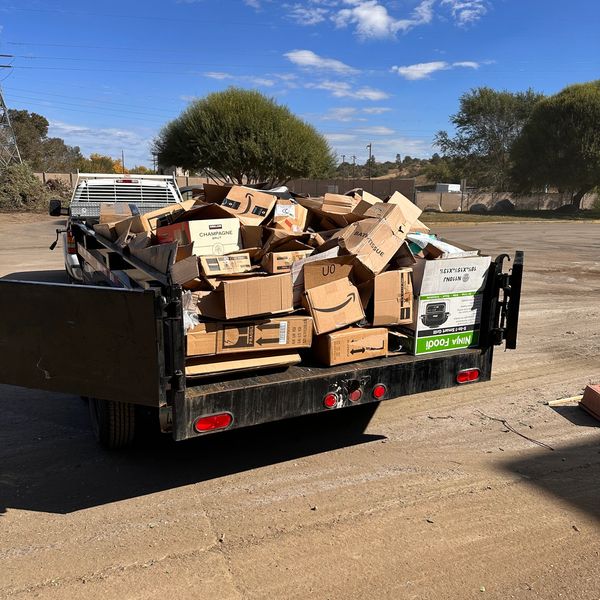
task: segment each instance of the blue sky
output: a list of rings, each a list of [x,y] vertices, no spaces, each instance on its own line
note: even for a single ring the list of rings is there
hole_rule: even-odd
[[[396,154],[426,157],[433,153],[432,139],[437,129],[449,129],[448,116],[457,110],[460,94],[481,85],[514,91],[529,88],[552,94],[568,84],[600,78],[600,3],[590,0],[379,0],[139,0],[104,1],[95,3],[69,0],[2,0],[0,7],[0,53],[15,55],[1,60],[14,68],[0,70],[1,83],[9,106],[39,112],[51,121],[50,133],[82,148],[83,153],[98,152],[118,157],[123,148],[127,165],[151,163],[149,143],[163,124],[180,113],[191,99],[234,85],[255,88],[285,104],[324,133],[337,152],[364,162],[369,141],[378,160],[393,159]]]

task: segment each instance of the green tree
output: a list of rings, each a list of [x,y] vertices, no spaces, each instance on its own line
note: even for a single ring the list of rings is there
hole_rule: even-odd
[[[28,163],[34,171],[58,172],[74,170],[82,157],[79,147],[67,145],[61,138],[47,138],[49,123],[47,119],[41,115],[25,110],[9,110],[9,116],[14,130],[22,160]]]
[[[272,186],[299,177],[321,177],[332,173],[335,168],[335,157],[325,138],[310,125],[293,115],[290,110],[258,92],[236,88],[231,88],[223,92],[215,93],[193,103],[177,118],[164,127],[155,141],[155,148],[161,165],[173,165],[195,172],[203,171],[222,180],[230,180],[236,183],[250,183],[265,182]]]
[[[79,162],[78,167],[81,172],[90,173],[122,173],[123,171],[120,159],[114,159],[108,156],[96,153],[92,153],[89,158],[82,158]]]
[[[0,171],[0,210],[34,210],[46,207],[47,197],[47,191],[40,180],[35,176],[33,171],[27,163],[21,164],[12,164]]]
[[[548,185],[573,193],[572,204],[579,210],[584,195],[600,184],[600,79],[592,82],[570,86],[537,104],[530,118],[513,147],[512,157],[514,162],[513,175],[521,191],[541,190]]]
[[[480,87],[461,95],[459,111],[449,119],[456,129],[456,134],[452,137],[445,131],[439,131],[435,137],[435,144],[441,149],[444,156],[453,160],[462,167],[464,175],[471,182],[482,187],[505,191],[510,188],[511,161],[510,154],[513,144],[537,103],[544,97],[530,89],[524,92],[497,91],[487,87]]]

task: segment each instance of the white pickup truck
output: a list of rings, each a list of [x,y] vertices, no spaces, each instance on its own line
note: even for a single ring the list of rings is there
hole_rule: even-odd
[[[128,204],[133,212],[146,213],[163,207],[168,204],[181,202],[182,198],[174,176],[151,175],[107,174],[79,173],[68,209],[69,218],[66,229],[56,232],[62,236],[65,268],[71,281],[83,282],[82,269],[72,229],[73,222],[88,223],[97,222],[100,212],[100,204],[114,202]],[[58,216],[64,212],[58,199],[50,202],[49,215]]]

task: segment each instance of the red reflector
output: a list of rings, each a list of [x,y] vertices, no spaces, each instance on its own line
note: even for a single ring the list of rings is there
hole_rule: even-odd
[[[222,413],[220,414],[197,418],[194,424],[194,429],[198,432],[204,432],[227,428],[232,423],[233,419],[232,415],[228,413]]]
[[[373,389],[372,394],[375,399],[381,399],[386,394],[387,390],[385,385],[381,384],[377,384]]]
[[[348,396],[351,402],[357,402],[361,399],[362,395],[362,392],[359,388],[355,390],[351,391]]]
[[[337,394],[333,393],[328,393],[324,398],[324,403],[325,407],[330,408],[331,408],[335,407],[338,401],[338,397]]]
[[[480,373],[479,369],[467,369],[461,371],[457,374],[456,381],[460,384],[477,381],[480,377]]]
[[[76,254],[77,252],[77,246],[75,238],[73,234],[69,231],[68,231],[66,235],[66,239],[67,251],[68,254]]]

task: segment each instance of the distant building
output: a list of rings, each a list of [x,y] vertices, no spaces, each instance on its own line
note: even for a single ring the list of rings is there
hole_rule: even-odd
[[[454,193],[461,192],[461,185],[452,183],[436,183],[435,192],[442,193]]]

